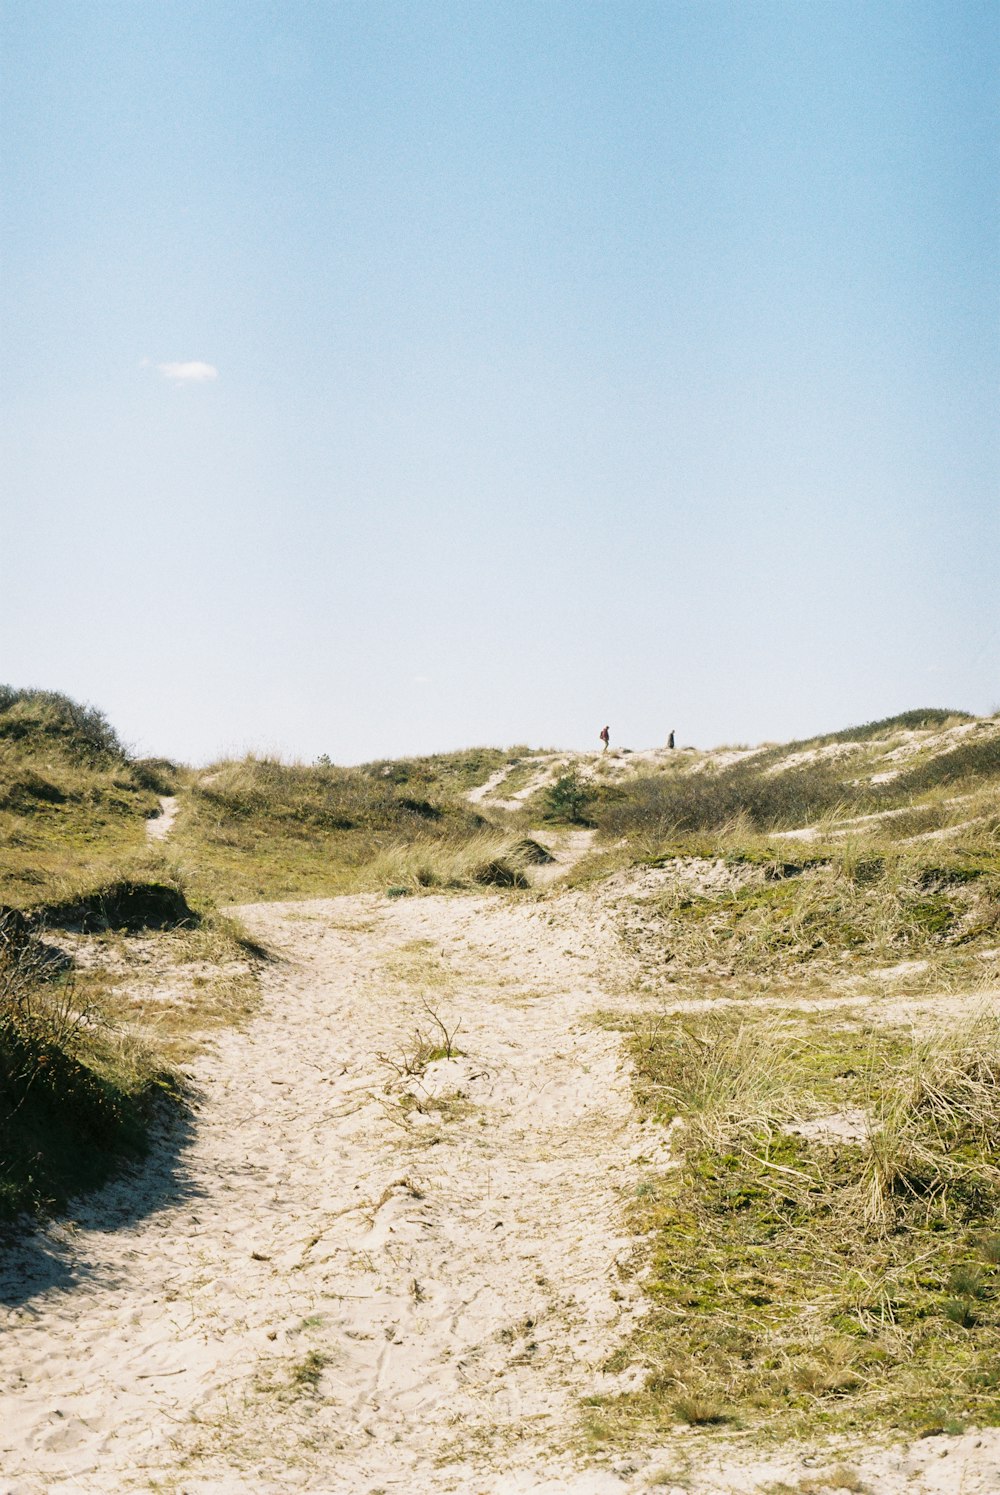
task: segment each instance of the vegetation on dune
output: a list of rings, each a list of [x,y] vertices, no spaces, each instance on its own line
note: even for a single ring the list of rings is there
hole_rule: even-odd
[[[498,769],[517,764],[532,751],[527,746],[515,746],[508,749],[472,748],[445,754],[406,759],[380,760],[362,766],[362,772],[376,779],[388,779],[392,784],[424,795],[447,796],[463,795],[484,781]]]
[[[570,769],[559,776],[543,793],[546,818],[578,825],[590,825],[589,812],[595,796],[592,787],[584,781],[576,770]]]
[[[924,1035],[783,1013],[751,1014],[729,1010],[699,1017],[671,1016],[634,1031],[631,1044],[640,1101],[653,1115],[683,1123],[672,1135],[677,1169],[644,1182],[633,1208],[635,1229],[652,1235],[651,1310],[611,1368],[640,1359],[649,1372],[641,1393],[594,1402],[591,1432],[601,1440],[680,1421],[776,1421],[783,1431],[880,1425],[938,1431],[943,1423],[997,1422],[997,1358],[1000,1336],[1000,1023],[983,1013]]]
[[[937,787],[957,785],[990,777],[1000,777],[1000,737],[991,737],[983,739],[967,741],[950,750],[927,757],[903,773],[895,785],[895,793],[899,796],[907,794],[918,794]]]
[[[78,703],[62,693],[35,689],[20,689],[0,684],[0,741],[29,744],[36,748],[43,747],[61,751],[76,760],[83,758],[95,762],[124,762],[128,756],[125,747],[103,713],[94,707]]]
[[[681,883],[644,903],[644,937],[668,980],[680,982],[692,977],[701,982],[754,977],[764,981],[789,983],[847,963],[865,967],[907,958],[962,953],[1000,936],[1000,859],[921,858],[887,848],[882,855],[856,856],[838,849],[800,862],[759,861],[762,877],[708,896],[694,895]],[[738,852],[729,859],[738,867],[743,859]]]
[[[124,861],[143,854],[147,819],[155,813],[169,772],[174,785],[179,771],[162,761],[132,761],[102,713],[54,692],[16,690],[0,685],[0,838],[5,850],[0,866],[0,904],[28,907],[118,875]]]
[[[833,829],[840,823],[885,817],[877,834],[891,838],[913,834],[922,816],[921,829],[948,824],[952,802],[943,797],[946,790],[970,793],[989,785],[995,793],[1000,779],[1000,736],[989,723],[954,746],[904,744],[905,758],[889,759],[892,728],[904,720],[942,717],[945,724],[960,725],[965,719],[960,714],[920,712],[805,743],[766,749],[717,768],[710,758],[693,766],[681,761],[616,782],[596,781],[590,815],[606,838],[641,839],[650,846],[686,835],[759,836],[826,823]],[[800,749],[807,753],[857,740],[861,752],[801,758]],[[877,729],[889,730],[890,738],[880,744],[874,741]]]
[[[149,1121],[157,1098],[179,1098],[167,1058],[183,1053],[191,1032],[211,1026],[218,1012],[232,1022],[247,1010],[255,983],[249,973],[259,954],[240,947],[239,934],[211,916],[201,929],[168,857],[147,845],[147,819],[158,810],[158,796],[182,788],[188,772],[165,759],[132,760],[102,713],[57,693],[0,687],[0,1079],[0,1219],[8,1221],[20,1213],[60,1207],[72,1196],[103,1182],[123,1161],[141,1156],[147,1144]],[[137,932],[178,931],[161,937],[177,941],[176,959],[219,961],[220,975],[198,979],[198,1003],[159,1002],[148,1012],[134,996],[124,1003],[117,993],[118,981],[97,968],[79,968],[51,939],[54,930],[85,933],[112,941]],[[119,967],[128,967],[127,949],[111,953]]]
[[[888,738],[899,732],[914,731],[946,727],[974,720],[970,713],[939,708],[917,708],[884,718],[784,745],[781,750],[784,754],[813,746],[849,742],[862,742],[880,738]]]
[[[395,781],[392,776],[368,767],[302,766],[251,757],[214,768],[192,786],[185,814],[171,845],[190,867],[191,887],[204,898],[232,901],[329,894],[384,886],[406,880],[398,864],[408,858],[415,868],[473,858],[490,827],[459,796],[426,797],[427,775],[417,783],[409,774]],[[414,873],[414,885],[453,885],[454,878],[442,873],[420,878]]]
[[[101,1023],[86,1002],[67,962],[33,936],[15,914],[0,915],[0,1221],[10,1221],[23,1212],[62,1206],[69,1197],[103,1182],[124,1159],[143,1155],[155,1098],[174,1085],[141,1045]]]
[[[395,894],[425,890],[490,888],[528,888],[530,868],[552,858],[535,842],[522,836],[488,829],[465,838],[449,840],[422,839],[409,843],[395,843],[377,854],[368,869],[368,876],[376,886],[391,886]]]
[[[967,998],[937,1022],[910,1006],[881,1020],[879,995],[919,992],[928,1011],[949,992],[972,993],[995,971],[1000,933],[1000,733],[987,721],[957,737],[898,740],[899,730],[961,726],[959,714],[920,712],[822,741],[860,742],[857,752],[802,762],[783,746],[718,769],[702,764],[597,787],[594,815],[618,865],[638,862],[663,873],[660,892],[645,881],[617,907],[620,928],[646,993],[729,1000],[714,1010],[636,1017],[629,1033],[638,1101],[649,1114],[670,1123],[675,1169],[649,1172],[632,1207],[652,1308],[608,1370],[641,1363],[648,1373],[641,1392],[589,1399],[589,1436],[600,1445],[678,1423],[763,1425],[783,1434],[873,1427],[936,1431],[998,1420],[996,1365],[1000,1336],[1000,1022]],[[791,842],[780,831],[818,823],[811,840]],[[854,1003],[867,993],[864,1020]]]
[[[770,776],[752,763],[695,774],[646,774],[620,784],[602,785],[591,813],[603,833],[610,837],[643,835],[654,840],[670,838],[680,832],[709,832],[722,830],[740,818],[750,832],[803,825],[852,799],[854,807],[868,809],[876,803],[877,793],[864,791],[851,795],[841,774],[828,765],[814,764]]]

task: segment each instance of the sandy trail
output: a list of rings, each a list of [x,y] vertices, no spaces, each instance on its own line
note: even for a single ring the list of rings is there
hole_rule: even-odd
[[[539,754],[527,760],[538,765],[527,782],[508,797],[497,797],[497,791],[521,763],[514,763],[501,767],[483,783],[469,791],[466,796],[469,803],[482,805],[487,808],[513,812],[521,809],[526,801],[554,778],[556,774],[568,765],[570,758],[567,754]]]
[[[472,804],[478,804],[489,798],[500,787],[516,766],[513,762],[502,766],[481,784],[469,790],[466,796],[468,802]]]
[[[156,841],[165,839],[170,835],[178,810],[178,800],[176,796],[161,796],[159,799],[160,813],[146,822],[147,841]]]
[[[246,1033],[224,1032],[198,1063],[196,1133],[161,1207],[135,1221],[136,1182],[123,1181],[78,1212],[78,1229],[53,1229],[9,1258],[2,1302],[9,1305],[0,1346],[0,1490],[14,1492],[182,1489],[187,1491],[532,1490],[546,1470],[563,1490],[625,1489],[610,1472],[580,1473],[566,1447],[577,1397],[596,1386],[600,1363],[637,1308],[636,1291],[620,1283],[617,1264],[633,1250],[622,1224],[622,1192],[634,1189],[643,1156],[665,1161],[659,1134],[636,1122],[616,1038],[586,1022],[588,1012],[609,1002],[590,957],[566,950],[567,930],[549,924],[544,904],[495,898],[358,898],[242,909],[251,932],[283,953],[267,974],[266,1011]],[[422,996],[458,1034],[462,1057],[432,1062],[421,1076],[399,1075],[381,1052],[402,1068],[416,1028],[432,1030]]]
[[[535,828],[530,831],[531,838],[544,847],[553,858],[551,862],[540,864],[532,869],[531,880],[533,886],[543,887],[551,884],[563,876],[578,862],[594,850],[596,831],[587,827],[561,833],[545,828]]]

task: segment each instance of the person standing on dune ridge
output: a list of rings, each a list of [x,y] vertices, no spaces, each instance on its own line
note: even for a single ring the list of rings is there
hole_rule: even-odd
[[[603,745],[603,751],[606,752],[609,746],[609,728],[606,724],[602,729],[599,735]]]

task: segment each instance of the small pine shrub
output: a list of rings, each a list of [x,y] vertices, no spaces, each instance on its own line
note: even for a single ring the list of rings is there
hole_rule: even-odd
[[[583,781],[574,768],[562,775],[550,786],[545,795],[546,814],[548,818],[567,821],[577,824],[588,824],[587,813],[594,799],[594,793]]]

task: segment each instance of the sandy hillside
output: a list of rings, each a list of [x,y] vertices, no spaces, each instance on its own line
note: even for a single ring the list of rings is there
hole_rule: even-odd
[[[80,1208],[75,1222],[31,1239],[6,1260],[0,1451],[3,1495],[79,1490],[492,1492],[766,1489],[769,1481],[816,1472],[816,1452],[787,1450],[760,1463],[738,1442],[679,1433],[671,1448],[589,1459],[579,1438],[578,1398],[614,1387],[599,1367],[642,1307],[627,1267],[637,1253],[623,1226],[623,1204],[648,1168],[668,1166],[667,1137],[636,1119],[617,1038],[589,1021],[594,1010],[616,1004],[627,977],[606,900],[558,893],[537,900],[438,896],[392,901],[373,896],[243,909],[248,926],[280,954],[267,970],[265,1010],[246,1033],[224,1032],[199,1061],[192,1083],[198,1100],[188,1147],[166,1140],[151,1166]],[[864,1455],[876,1490],[980,1492],[1000,1488],[996,1435],[989,1433]],[[426,1000],[462,1052],[408,1075],[422,1033],[444,1042]]]
[[[265,969],[263,1010],[246,1031],[218,1032],[193,1068],[190,1124],[163,1136],[149,1165],[79,1207],[73,1222],[41,1231],[4,1256],[0,1286],[0,1495],[167,1490],[197,1495],[293,1491],[493,1495],[563,1491],[589,1495],[662,1490],[693,1495],[823,1489],[822,1472],[846,1461],[870,1493],[1000,1491],[1000,1433],[994,1430],[885,1448],[753,1448],[745,1436],[678,1429],[668,1447],[634,1449],[626,1456],[587,1453],[579,1399],[635,1384],[636,1369],[614,1380],[600,1369],[642,1312],[642,1244],[628,1236],[624,1208],[649,1171],[670,1167],[669,1133],[638,1120],[619,1037],[592,1020],[600,1010],[642,1004],[642,904],[686,867],[614,874],[597,890],[563,891],[559,876],[592,846],[589,831],[546,836],[556,860],[538,869],[534,894],[387,898],[371,895],[239,909],[249,931],[277,956]],[[732,870],[698,862],[699,892]],[[476,797],[500,799],[505,770]],[[175,806],[166,802],[160,826],[168,832]]]

